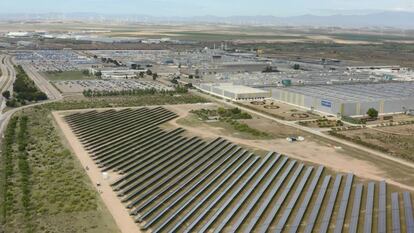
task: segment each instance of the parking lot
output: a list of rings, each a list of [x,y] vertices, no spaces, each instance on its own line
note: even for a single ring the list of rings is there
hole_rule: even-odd
[[[62,81],[54,82],[54,85],[63,93],[77,93],[82,92],[86,90],[101,91],[114,91],[131,90],[135,90],[139,89],[143,90],[146,89],[167,90],[171,90],[173,89],[162,84],[157,82],[136,80],[73,80],[71,81]]]
[[[15,56],[18,63],[23,64],[29,64],[33,66],[38,72],[57,71],[67,71],[76,70],[87,69],[93,65],[98,64],[100,60],[96,60],[88,57],[78,52],[70,50],[41,50],[37,51],[20,51],[16,52]]]

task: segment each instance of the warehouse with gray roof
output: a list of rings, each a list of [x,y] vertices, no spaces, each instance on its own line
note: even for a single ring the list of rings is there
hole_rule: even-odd
[[[211,94],[219,96],[226,99],[235,100],[255,100],[266,99],[271,97],[270,92],[265,90],[239,85],[234,85],[230,83],[212,84],[202,83],[198,88],[202,90]]]
[[[360,116],[365,115],[369,108],[375,108],[381,114],[388,114],[405,112],[414,109],[414,82],[397,82],[393,83],[363,84],[341,85],[324,85],[278,88],[272,88],[272,98],[284,102],[308,109],[330,114],[344,116]]]

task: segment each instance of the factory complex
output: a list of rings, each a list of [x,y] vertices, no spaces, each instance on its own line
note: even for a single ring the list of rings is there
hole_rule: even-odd
[[[260,57],[253,51],[238,51],[226,49],[223,45],[221,49],[209,48],[182,51],[164,50],[88,50],[84,51],[64,50],[15,51],[17,63],[31,67],[40,72],[59,73],[72,70],[85,71],[90,74],[89,79],[105,79],[110,83],[115,82],[117,86],[128,90],[136,87],[135,83],[129,83],[127,79],[149,79],[145,82],[153,82],[155,86],[170,86],[176,83],[193,86],[199,90],[228,100],[237,101],[275,100],[306,109],[340,117],[345,116],[362,116],[366,114],[369,108],[373,108],[383,115],[388,114],[414,112],[414,71],[400,66],[353,66],[346,61],[336,60],[332,61],[325,58],[299,61]],[[64,80],[57,85],[62,85],[71,92],[75,90],[95,89],[100,81],[79,82],[75,84]],[[165,81],[158,84],[157,77]]]
[[[378,110],[380,114],[389,114],[406,112],[414,108],[414,82],[397,82],[395,83],[361,84],[343,85],[320,85],[296,87],[275,88],[271,89],[273,99],[281,101],[308,109],[330,114],[341,116],[359,116],[363,115],[371,108]]]

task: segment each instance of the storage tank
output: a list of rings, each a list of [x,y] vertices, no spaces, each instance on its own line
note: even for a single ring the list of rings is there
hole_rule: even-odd
[[[285,86],[291,86],[292,85],[292,81],[289,79],[284,79],[283,81],[282,79],[282,84]]]

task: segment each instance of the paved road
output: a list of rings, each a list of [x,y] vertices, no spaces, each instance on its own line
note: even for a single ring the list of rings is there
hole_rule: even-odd
[[[12,61],[11,57],[7,55],[1,55],[0,58],[0,68],[2,72],[2,75],[0,79],[0,91],[3,92],[7,90],[9,90],[12,95],[13,92],[12,83],[13,85],[15,78],[15,72]],[[2,112],[6,106],[6,100],[1,94],[0,96],[0,112]]]
[[[5,55],[1,55],[0,58],[0,66],[2,73],[2,75],[0,79],[0,83],[1,93],[7,90],[10,90],[12,95],[12,85],[14,81],[15,77],[15,72],[10,56]],[[0,99],[0,131],[1,135],[3,135],[3,131],[9,120],[11,115],[15,112],[13,111],[3,113],[3,111],[6,106],[6,100],[1,94]]]
[[[63,98],[60,92],[44,77],[38,72],[37,72],[33,66],[29,65],[23,65],[23,68],[31,79],[33,80],[40,90],[46,94],[50,100],[54,100],[61,99]]]
[[[401,159],[394,157],[376,150],[371,149],[361,145],[345,140],[326,134],[321,131],[303,126],[299,125],[294,122],[282,120],[260,112],[244,107],[238,105],[233,103],[234,102],[229,102],[225,100],[213,97],[210,95],[205,95],[205,97],[232,107],[236,107],[242,110],[259,116],[276,122],[281,124],[295,128],[309,133],[338,143],[344,145],[366,152],[371,154],[394,162],[414,169],[414,163]]]
[[[38,105],[44,104],[61,100],[63,98],[60,94],[56,94],[52,89],[50,97],[48,94],[49,100],[36,103],[15,108],[3,113],[4,108],[6,107],[5,102],[6,102],[2,95],[0,95],[1,106],[0,109],[0,134],[3,135],[5,129],[12,115],[17,112],[23,109]],[[12,93],[12,88],[16,75],[13,62],[14,64],[13,58],[7,55],[0,55],[0,67],[2,71],[2,76],[0,79],[0,84],[1,92],[8,90]],[[35,80],[36,85],[40,84],[39,88],[44,88],[46,84],[42,83],[38,83],[37,84]],[[32,78],[34,76],[28,75]],[[40,78],[37,75],[36,78]],[[49,85],[53,87],[50,83]]]

